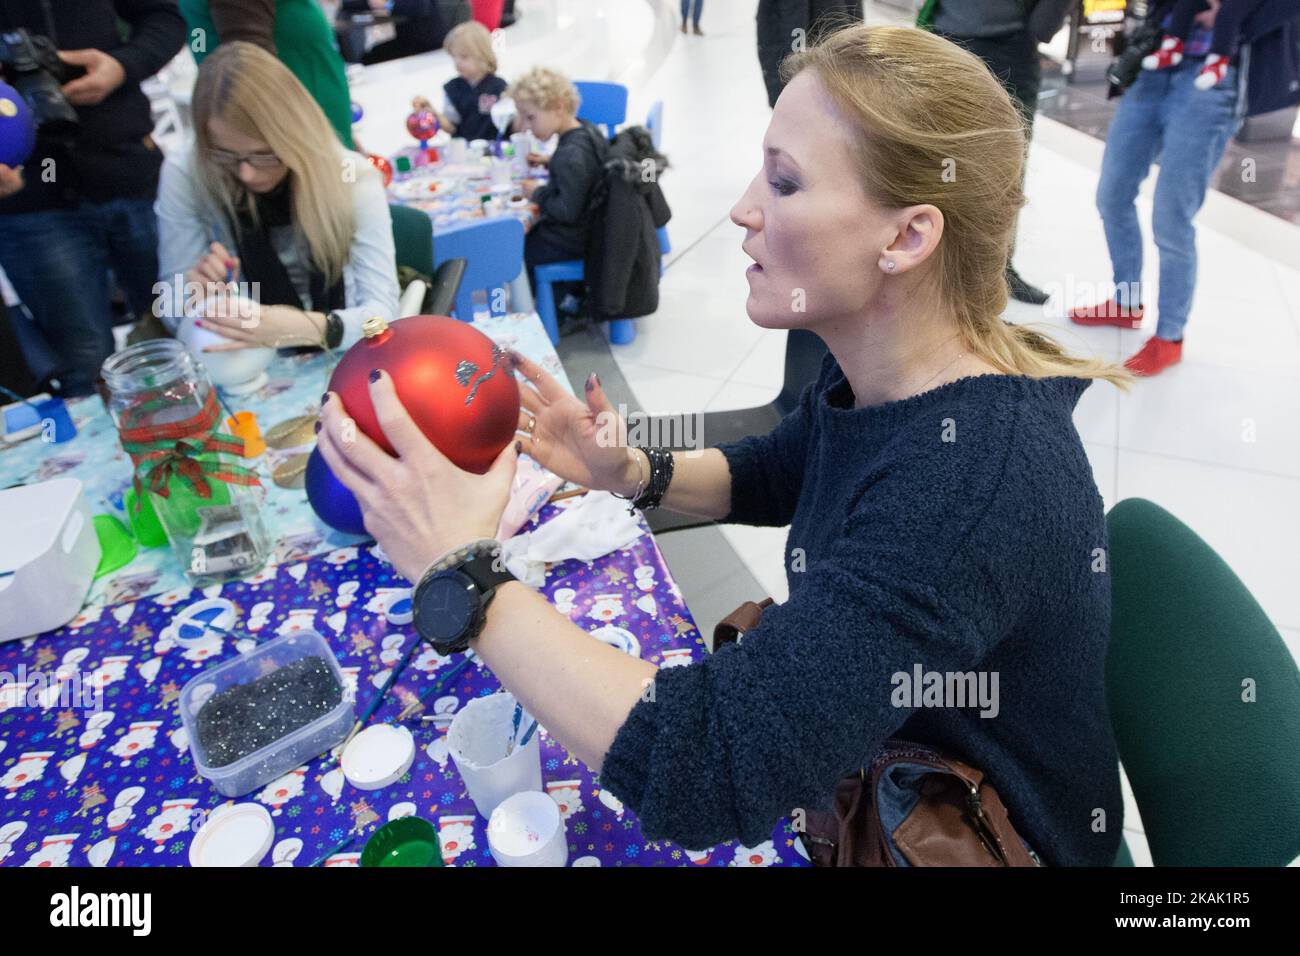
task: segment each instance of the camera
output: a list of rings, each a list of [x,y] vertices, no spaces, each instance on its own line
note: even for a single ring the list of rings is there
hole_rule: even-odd
[[[1124,42],[1123,48],[1105,72],[1108,85],[1107,99],[1120,95],[1138,78],[1143,58],[1155,51],[1160,44],[1163,32],[1156,18],[1150,17],[1141,22],[1134,31]]]
[[[0,33],[0,75],[21,95],[31,108],[35,124],[41,133],[58,137],[73,136],[79,127],[79,121],[75,110],[62,93],[61,85],[84,74],[84,68],[67,65],[59,58],[53,44],[45,37],[31,34],[21,28]]]

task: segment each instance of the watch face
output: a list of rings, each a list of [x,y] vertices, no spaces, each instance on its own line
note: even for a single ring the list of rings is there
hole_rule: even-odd
[[[428,581],[419,597],[417,624],[420,633],[431,640],[444,642],[456,639],[470,627],[479,604],[479,596],[471,580],[460,572],[455,570],[437,574]]]

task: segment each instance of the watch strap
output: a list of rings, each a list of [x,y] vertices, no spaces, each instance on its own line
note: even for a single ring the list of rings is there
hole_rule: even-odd
[[[325,326],[324,343],[325,348],[329,350],[337,349],[341,344],[344,332],[344,324],[341,315],[336,311],[332,311],[327,314]]]
[[[463,546],[445,554],[433,562],[424,572],[416,584],[416,589],[428,579],[438,572],[460,566],[465,563],[468,559],[477,555],[491,555],[497,553],[502,546],[498,540],[489,538],[475,540]]]

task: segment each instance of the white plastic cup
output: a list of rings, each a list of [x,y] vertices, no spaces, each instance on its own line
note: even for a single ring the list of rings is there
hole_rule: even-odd
[[[501,159],[494,158],[492,161],[491,172],[491,182],[493,186],[504,187],[510,187],[512,180],[512,170],[513,164],[512,160],[507,158]]]
[[[515,794],[500,804],[491,815],[487,829],[489,851],[498,865],[504,867],[564,867],[568,858],[567,835],[563,817],[555,801],[546,793],[531,791]]]
[[[468,147],[469,152],[475,161],[480,161],[486,156],[489,144],[487,140],[483,139],[477,139],[469,142]]]
[[[522,177],[527,175],[528,169],[527,155],[533,151],[533,138],[530,132],[514,133],[510,138],[514,149],[513,170],[516,175]]]
[[[526,746],[515,745],[511,753],[507,754],[512,737],[512,722],[516,700],[511,694],[499,693],[487,697],[475,699],[459,710],[448,729],[447,744],[449,752],[480,815],[488,819],[496,807],[508,798],[523,791],[540,791],[542,787],[539,734],[535,732]],[[516,737],[521,740],[534,719],[524,710]]]
[[[463,138],[456,137],[452,137],[446,145],[444,151],[447,161],[452,164],[462,164],[466,162],[468,157],[468,145]]]

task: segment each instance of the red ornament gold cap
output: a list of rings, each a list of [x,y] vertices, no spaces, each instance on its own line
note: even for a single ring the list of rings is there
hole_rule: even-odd
[[[374,338],[386,331],[389,327],[387,322],[381,316],[373,315],[364,320],[362,326],[362,332],[365,338]]]

